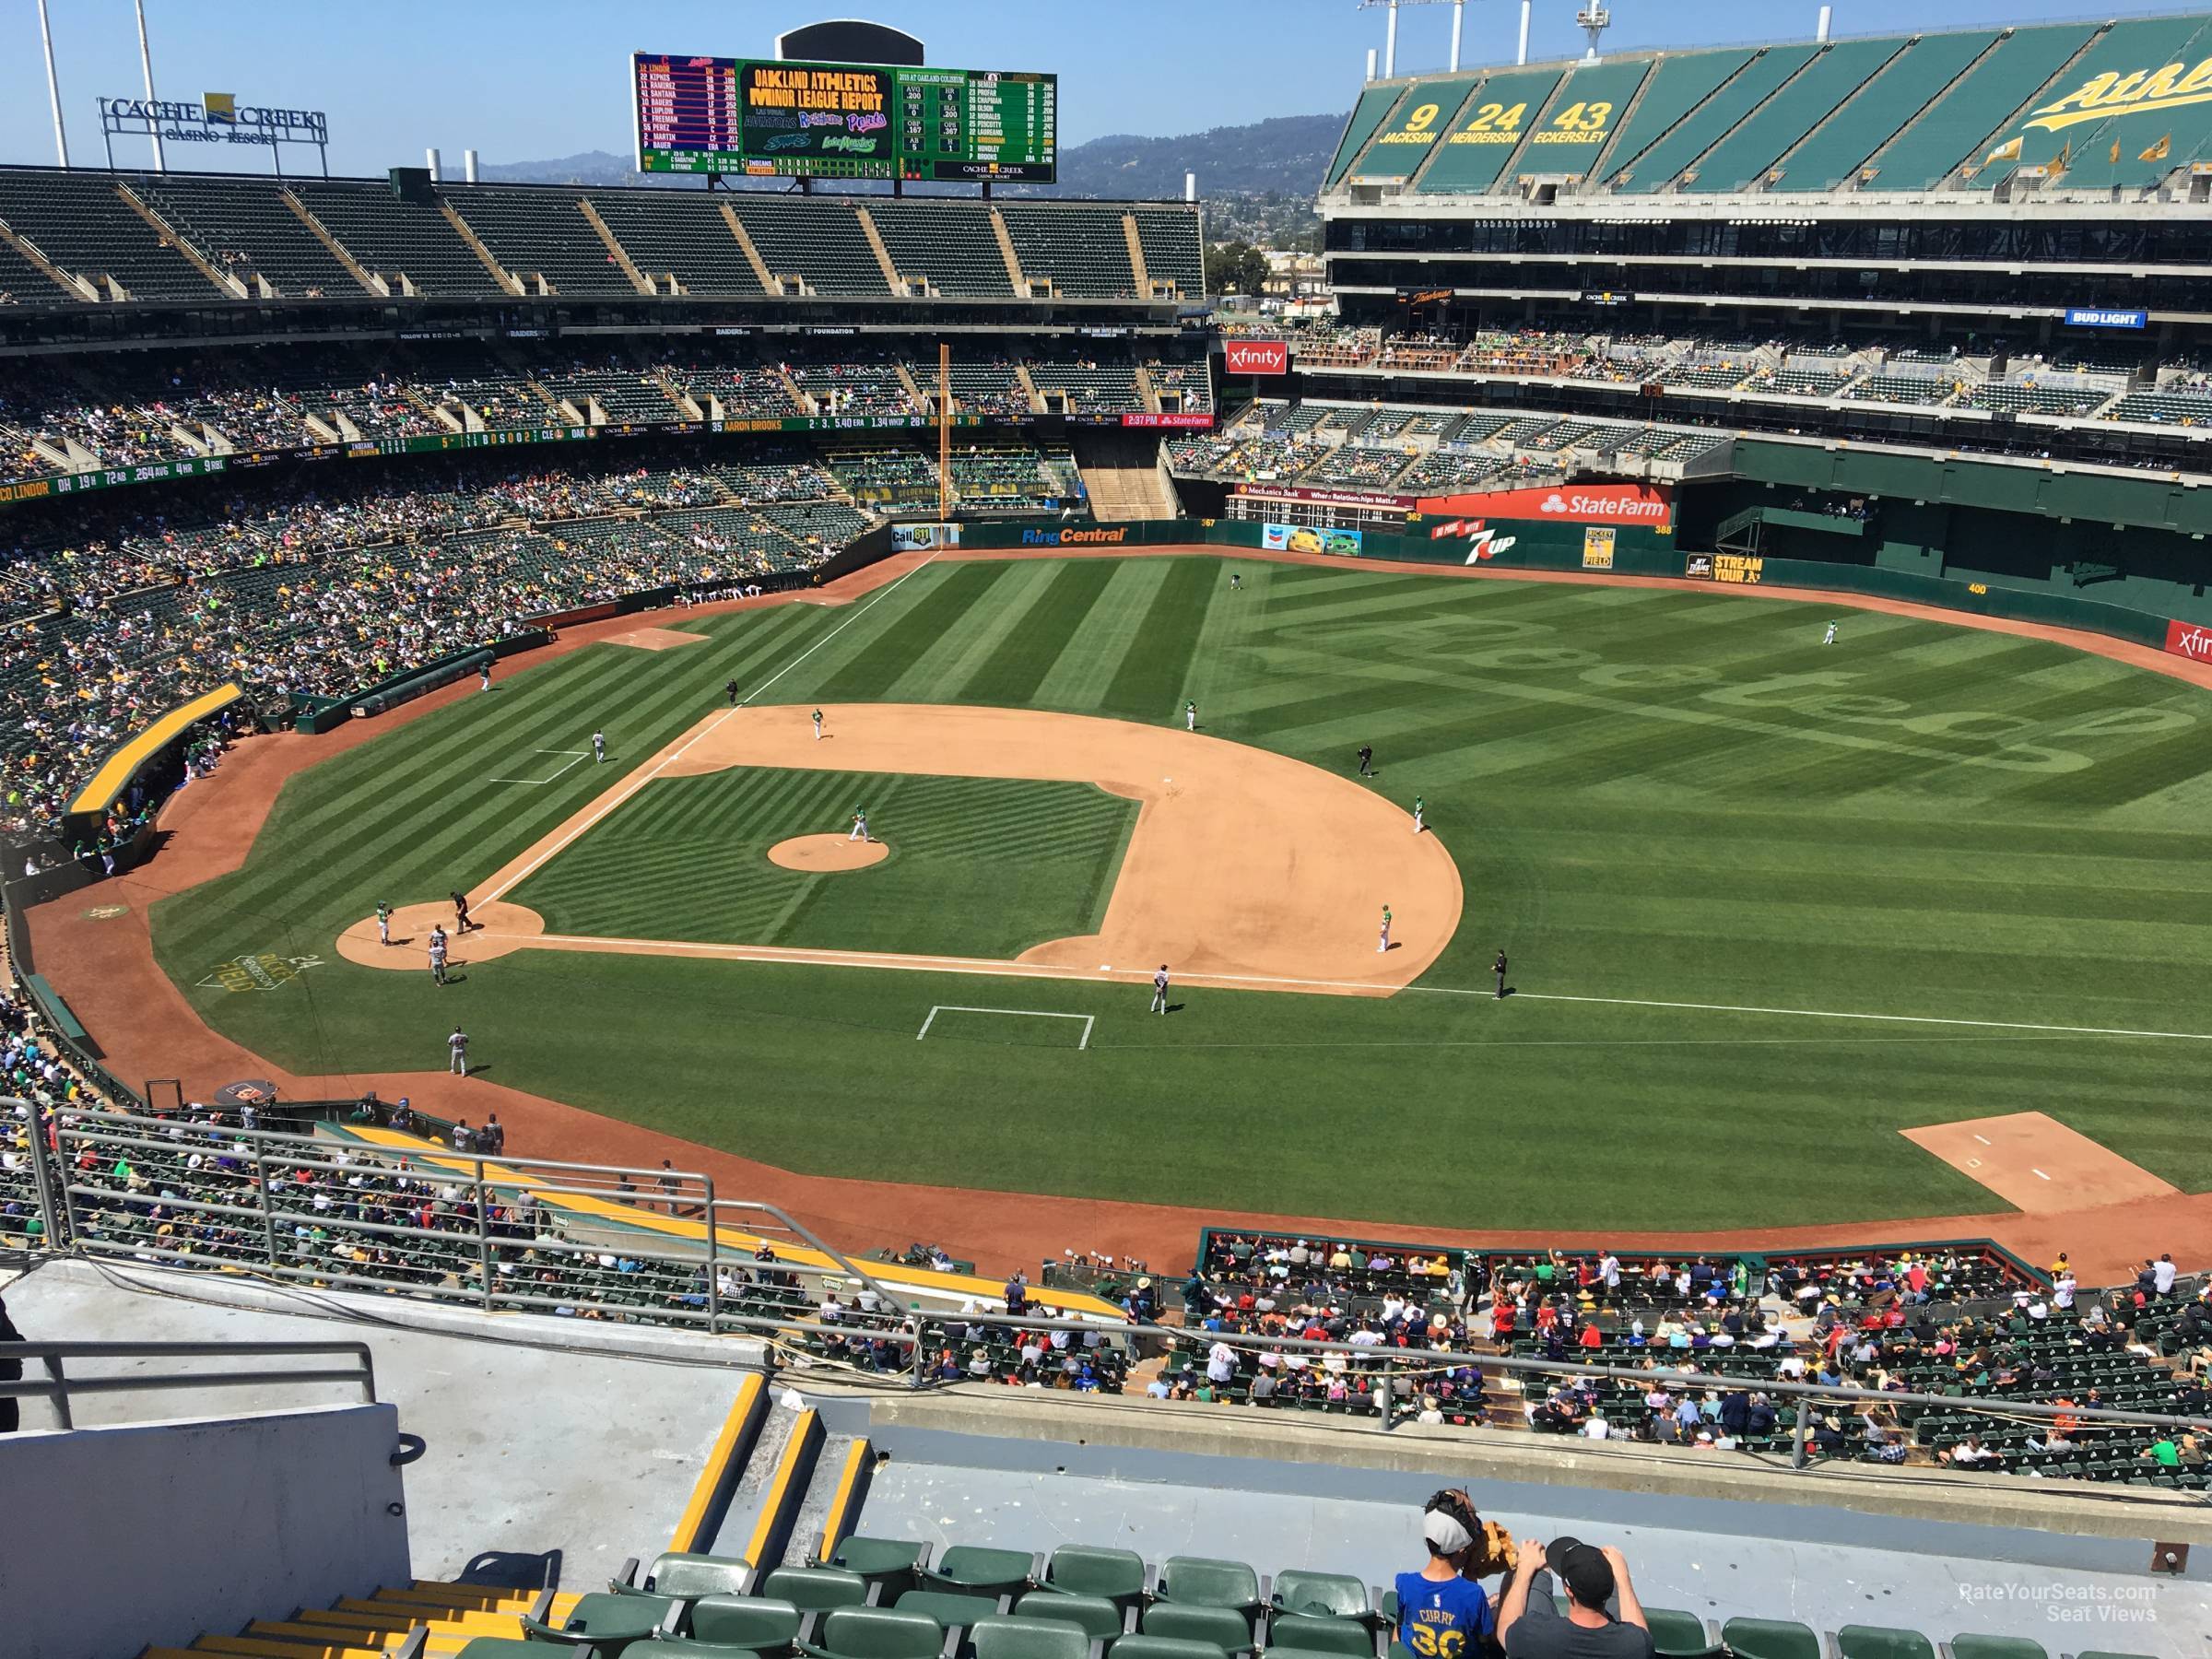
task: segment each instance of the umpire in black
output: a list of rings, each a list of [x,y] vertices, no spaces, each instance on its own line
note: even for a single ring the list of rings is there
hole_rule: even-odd
[[[1496,977],[1496,998],[1501,1000],[1506,994],[1506,979],[1508,968],[1508,959],[1505,950],[1501,947],[1496,951],[1493,963],[1493,971]]]

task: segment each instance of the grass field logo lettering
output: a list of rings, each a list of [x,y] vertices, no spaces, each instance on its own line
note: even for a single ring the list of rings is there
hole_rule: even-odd
[[[323,958],[313,955],[285,957],[270,951],[241,956],[220,963],[196,983],[203,988],[239,992],[276,991],[297,978],[307,970],[323,964]]]

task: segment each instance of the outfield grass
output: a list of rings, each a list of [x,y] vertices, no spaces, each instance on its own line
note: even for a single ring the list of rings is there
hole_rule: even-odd
[[[1099,929],[1138,805],[1087,784],[1041,781],[744,768],[699,776],[654,780],[506,896],[538,912],[554,934],[1011,959],[1034,944]],[[857,804],[868,806],[873,831],[891,849],[885,862],[860,870],[809,874],[769,863],[769,849],[791,837],[847,830]]]
[[[2197,1042],[1629,1005],[1665,1002],[2173,1032],[2212,1030],[2204,1008],[2212,695],[2056,645],[1887,615],[1842,612],[1840,643],[1820,648],[1825,608],[1742,596],[1249,564],[1235,594],[1219,559],[1194,558],[935,564],[851,611],[799,606],[693,621],[711,642],[654,655],[599,645],[515,676],[295,780],[241,871],[156,908],[162,963],[218,1029],[299,1071],[439,1066],[454,1006],[425,980],[329,960],[278,994],[234,994],[196,985],[216,962],[256,949],[320,954],[379,899],[426,900],[480,877],[592,799],[607,777],[584,766],[543,787],[493,783],[511,759],[605,729],[618,757],[648,756],[717,703],[722,681],[775,682],[770,700],[1002,702],[1170,724],[1193,698],[1209,732],[1347,771],[1362,740],[1376,746],[1380,790],[1405,805],[1419,794],[1466,887],[1460,933],[1418,988],[1386,1001],[1207,991],[1172,1019],[1146,1019],[1144,988],[538,952],[488,964],[463,989],[475,1047],[499,1079],[802,1171],[1469,1227],[1706,1227],[1942,1214],[1999,1207],[1989,1194],[1897,1135],[1900,1125],[2041,1109],[2187,1189],[2212,1187],[2212,1149],[2193,1124]],[[1088,1053],[1035,1041],[913,1041],[930,1006],[1039,1006],[1098,1018]],[[1050,937],[1074,878],[1021,901],[1018,933]],[[1502,945],[1522,996],[1473,997]],[[869,921],[915,944],[949,918],[911,913]],[[694,900],[700,846],[666,842]],[[640,882],[626,905],[670,904]],[[581,888],[544,902],[589,908]],[[1225,835],[1295,834],[1264,822]]]

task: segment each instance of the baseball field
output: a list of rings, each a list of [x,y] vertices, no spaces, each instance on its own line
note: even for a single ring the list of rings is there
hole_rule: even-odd
[[[2206,1052],[2212,693],[2061,644],[1916,618],[1738,594],[1491,580],[1194,557],[935,559],[842,605],[802,603],[674,620],[652,641],[596,643],[504,677],[292,778],[241,869],[153,908],[158,959],[208,1026],[300,1075],[437,1070],[456,1022],[495,1081],[803,1172],[1433,1226],[1677,1230],[1970,1214],[2000,1206],[1966,1169],[1900,1131],[2037,1112],[2183,1191],[2212,1187],[2193,1077]],[[431,982],[423,940],[451,888],[469,892],[485,928],[453,941],[451,984]],[[1159,962],[1172,974],[1168,1016],[1147,1012]],[[380,900],[397,909],[389,947],[370,920]],[[863,806],[879,851],[849,839]]]

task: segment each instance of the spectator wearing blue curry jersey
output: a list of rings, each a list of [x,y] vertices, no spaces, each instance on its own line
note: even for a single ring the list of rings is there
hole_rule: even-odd
[[[1480,1524],[1465,1492],[1444,1491],[1430,1499],[1422,1519],[1422,1532],[1430,1558],[1424,1570],[1397,1574],[1394,1586],[1398,1604],[1397,1650],[1414,1659],[1477,1659],[1494,1640],[1496,1619],[1492,1605],[1480,1584],[1464,1574],[1478,1563]]]

